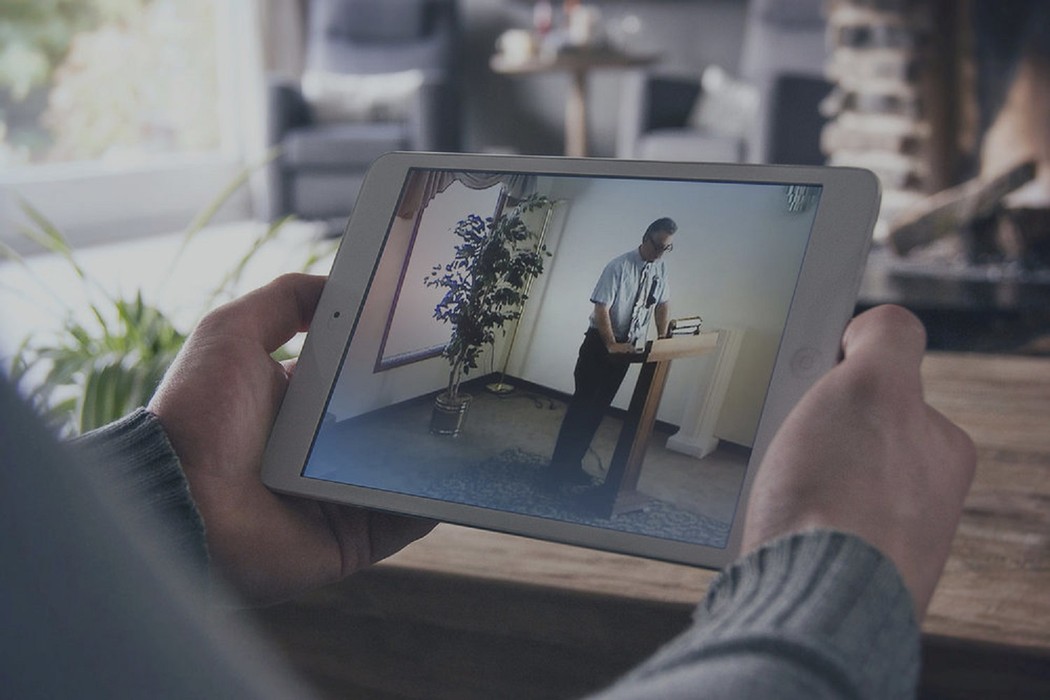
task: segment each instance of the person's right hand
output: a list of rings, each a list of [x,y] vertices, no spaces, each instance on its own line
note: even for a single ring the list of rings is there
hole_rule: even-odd
[[[912,595],[918,617],[921,621],[946,561],[976,464],[976,451],[969,436],[924,401],[919,369],[927,338],[920,321],[901,307],[883,306],[855,317],[843,335],[844,359],[805,395],[778,431],[756,475],[747,512],[743,543],[744,553],[776,537],[807,529],[828,528],[854,533],[872,544],[895,563]]]

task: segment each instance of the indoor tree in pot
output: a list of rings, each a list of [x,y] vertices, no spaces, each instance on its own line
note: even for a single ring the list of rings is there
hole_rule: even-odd
[[[485,218],[473,213],[457,223],[453,233],[462,241],[455,246],[453,258],[449,263],[436,265],[424,281],[425,286],[444,288],[445,294],[434,310],[433,318],[451,325],[451,338],[441,354],[451,363],[447,388],[436,397],[431,420],[431,432],[447,435],[458,435],[472,397],[459,389],[464,376],[477,367],[485,346],[494,342],[496,330],[521,317],[529,280],[543,272],[545,260],[550,254],[539,239],[542,232],[531,230],[524,220],[526,213],[551,205],[547,196],[532,194],[523,199],[507,213]]]

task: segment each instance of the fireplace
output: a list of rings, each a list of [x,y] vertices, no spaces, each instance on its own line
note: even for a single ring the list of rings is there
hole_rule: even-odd
[[[821,139],[829,164],[865,166],[877,173],[883,188],[883,204],[875,234],[875,244],[861,293],[860,308],[890,301],[908,306],[927,323],[932,348],[1050,353],[1050,253],[1050,2],[1030,0],[829,0],[827,7],[829,54],[827,73],[836,87],[821,107],[828,121]]]

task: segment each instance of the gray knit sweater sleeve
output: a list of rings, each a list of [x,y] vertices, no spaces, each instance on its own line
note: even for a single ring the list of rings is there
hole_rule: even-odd
[[[148,527],[159,526],[167,550],[195,566],[197,573],[206,576],[209,561],[205,538],[203,521],[193,500],[178,458],[157,418],[145,409],[141,408],[121,419],[71,441],[71,448],[110,474],[108,484],[119,491],[118,496],[129,508],[132,528],[136,529],[148,521],[153,521]]]
[[[915,695],[919,669],[919,633],[910,596],[892,562],[859,537],[836,532],[818,531],[788,536],[754,551],[721,574],[698,609],[694,626],[595,700],[727,698],[807,698],[909,698]]]

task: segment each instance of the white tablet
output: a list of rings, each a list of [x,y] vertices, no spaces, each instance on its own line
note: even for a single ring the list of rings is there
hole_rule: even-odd
[[[877,181],[869,172],[853,169],[396,152],[378,159],[366,178],[267,446],[263,470],[264,483],[280,492],[695,565],[722,567],[736,555],[749,483],[778,425],[807,388],[836,361],[841,333],[851,315],[880,200]]]

